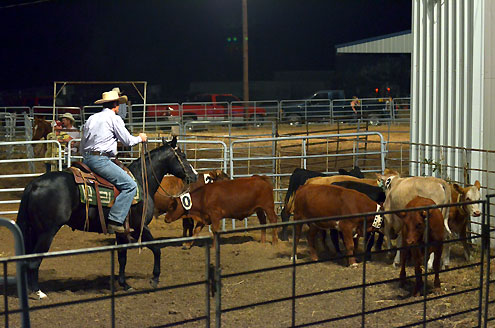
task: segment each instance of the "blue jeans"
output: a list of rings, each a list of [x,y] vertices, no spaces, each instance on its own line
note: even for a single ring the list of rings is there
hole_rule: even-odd
[[[113,206],[111,207],[108,219],[123,224],[128,213],[133,199],[136,194],[137,186],[136,182],[122,169],[112,162],[109,157],[96,155],[85,155],[82,162],[87,165],[94,172],[115,185],[120,192],[120,193],[116,198]]]

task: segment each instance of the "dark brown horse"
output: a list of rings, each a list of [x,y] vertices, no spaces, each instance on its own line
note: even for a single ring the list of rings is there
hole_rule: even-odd
[[[32,140],[39,140],[46,139],[47,135],[51,132],[52,132],[52,127],[50,122],[45,120],[44,117],[35,117],[33,122],[32,135]]]
[[[52,127],[50,122],[45,120],[44,117],[34,117],[33,125],[32,130],[32,141],[46,139],[48,134],[52,131]],[[47,147],[48,146],[44,143],[38,144],[33,145],[34,151],[36,157],[44,157]]]
[[[26,186],[22,197],[17,219],[17,223],[23,232],[26,254],[47,252],[55,235],[62,226],[66,225],[74,229],[102,233],[102,228],[99,219],[97,206],[90,206],[88,211],[89,223],[89,228],[86,229],[86,206],[80,200],[80,193],[72,174],[66,171],[57,171],[45,174],[35,179]],[[197,181],[197,176],[184,154],[176,145],[177,141],[175,137],[171,142],[164,141],[162,146],[151,151],[146,157],[146,167],[149,195],[155,195],[162,178],[165,174],[172,174],[191,183]],[[132,206],[129,215],[129,224],[133,231],[130,235],[137,240],[142,228],[142,241],[153,241],[153,236],[147,226],[152,219],[154,205],[152,197],[148,197],[145,207],[146,200]],[[36,293],[40,299],[47,296],[39,289],[38,280],[38,275],[41,259],[36,259],[28,263],[28,282],[30,290]],[[127,249],[122,249],[118,251],[119,271],[118,283],[126,290],[130,289],[125,278],[125,268],[127,257]],[[151,283],[154,287],[158,286],[160,271],[160,248],[156,246],[149,246],[154,256],[154,268]],[[129,169],[136,178],[139,185],[143,186],[141,175],[143,169],[141,161],[137,159],[129,165]],[[124,244],[129,242],[128,236],[124,234],[116,234],[116,240],[118,244]],[[147,209],[143,226],[142,222],[143,207]],[[105,208],[104,213],[106,218],[109,209]]]

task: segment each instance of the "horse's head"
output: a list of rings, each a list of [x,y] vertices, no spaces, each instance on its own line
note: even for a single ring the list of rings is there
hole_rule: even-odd
[[[175,157],[170,162],[169,169],[169,173],[186,181],[186,185],[197,181],[198,174],[191,164],[187,161],[186,156],[182,151],[177,145],[177,138],[174,136],[172,140],[167,142],[164,137],[162,140],[165,146],[169,146]]]
[[[32,140],[41,140],[42,138],[46,138],[46,137],[51,131],[51,124],[42,117],[35,117],[33,123]]]

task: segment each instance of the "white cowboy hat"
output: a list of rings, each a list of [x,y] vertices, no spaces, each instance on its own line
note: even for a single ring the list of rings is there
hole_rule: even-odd
[[[127,101],[127,97],[125,96],[119,96],[118,92],[113,90],[112,91],[104,92],[102,95],[102,99],[95,101],[95,104],[102,104],[107,102],[118,101],[119,101],[119,104],[122,101]]]
[[[62,118],[66,118],[70,120],[74,123],[75,121],[75,119],[72,114],[67,112],[68,113],[65,113],[59,117],[60,121]]]
[[[116,87],[112,89],[112,91],[116,91],[117,92],[119,96],[123,97],[125,99],[120,99],[119,102],[119,104],[127,103],[128,99],[128,97],[124,95],[122,95],[122,92],[121,92],[119,87]]]

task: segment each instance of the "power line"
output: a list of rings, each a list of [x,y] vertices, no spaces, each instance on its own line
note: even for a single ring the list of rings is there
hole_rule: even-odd
[[[0,7],[0,9],[6,9],[16,7],[31,5],[42,3],[45,2],[52,1],[54,0],[34,0],[36,1],[27,2],[19,4],[16,4],[8,5]]]

